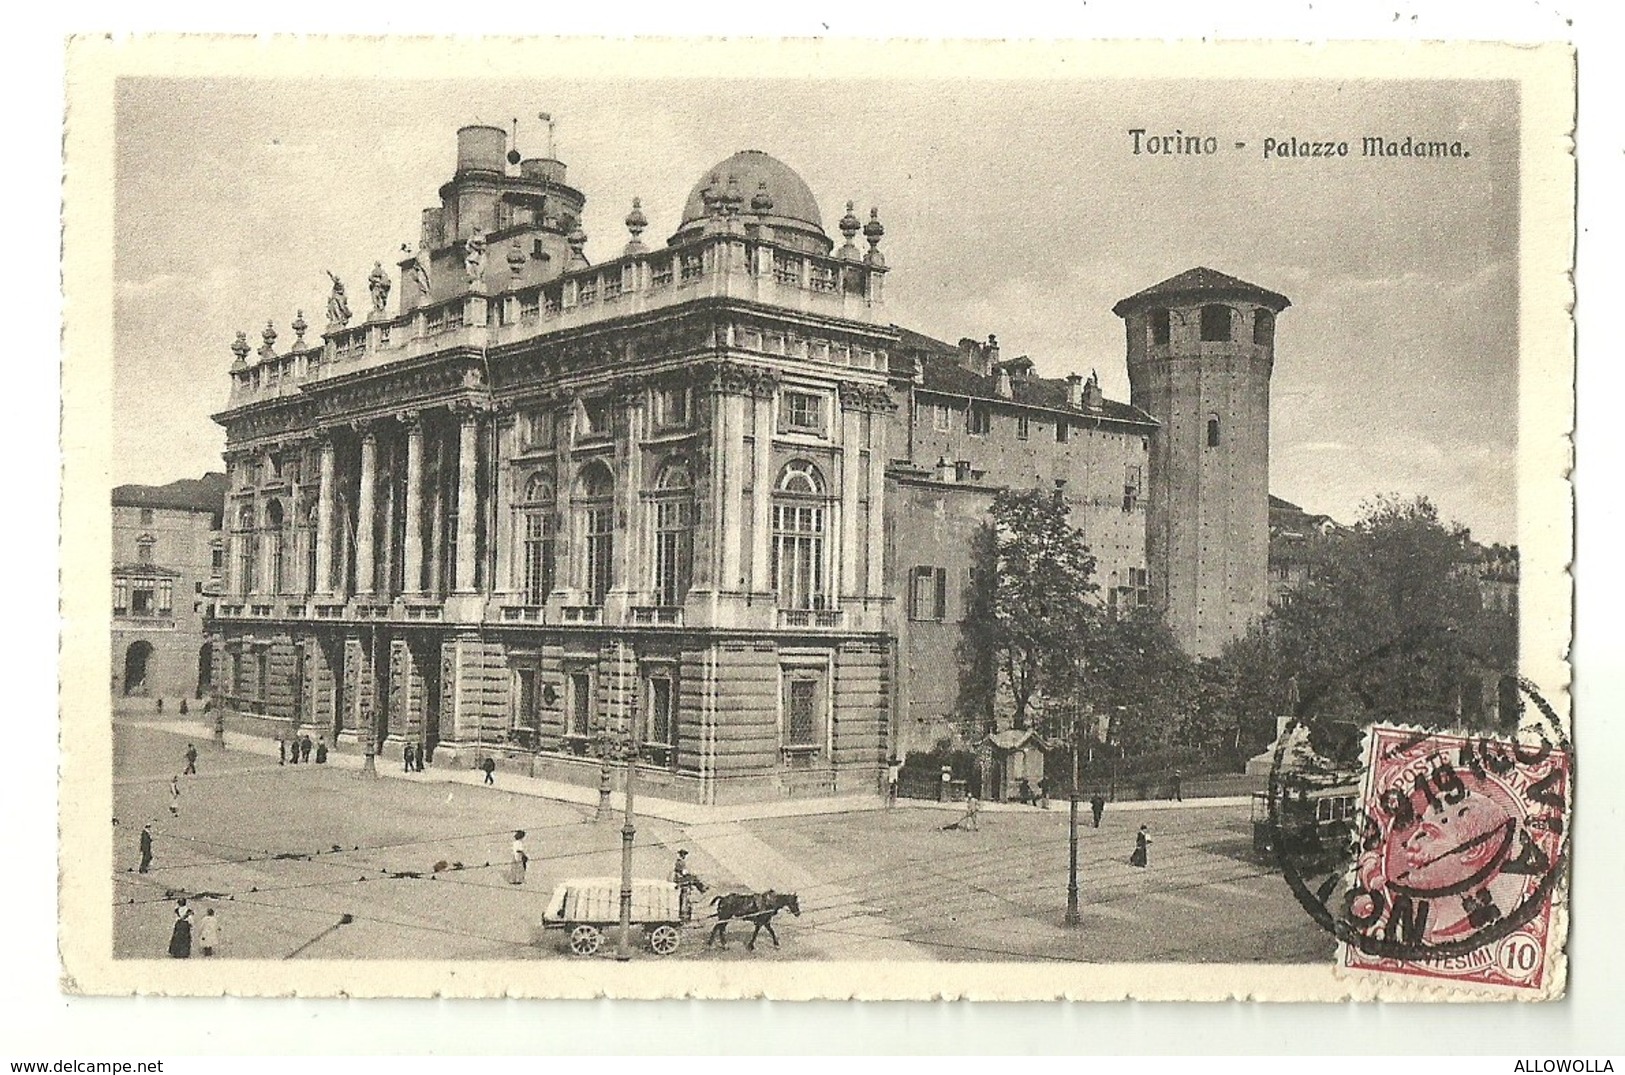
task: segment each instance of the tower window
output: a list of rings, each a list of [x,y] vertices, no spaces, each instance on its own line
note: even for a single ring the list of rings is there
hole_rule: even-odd
[[[1155,345],[1167,345],[1171,339],[1171,321],[1170,312],[1165,309],[1157,309],[1150,312],[1151,342]]]
[[[1266,309],[1259,309],[1255,311],[1253,325],[1253,342],[1258,345],[1269,346],[1273,343],[1274,313]]]
[[[1216,447],[1220,445],[1220,419],[1216,416],[1210,416],[1207,421],[1207,446],[1211,448]]]
[[[1209,305],[1201,308],[1201,340],[1205,342],[1229,342],[1232,338],[1232,318],[1233,312],[1230,307],[1219,305]]]

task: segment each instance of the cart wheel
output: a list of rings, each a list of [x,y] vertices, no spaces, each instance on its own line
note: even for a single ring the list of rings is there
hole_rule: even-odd
[[[575,955],[587,956],[597,952],[602,942],[602,932],[595,926],[584,924],[575,927],[572,931],[570,937],[570,948]]]
[[[672,953],[678,948],[680,941],[680,931],[675,927],[668,924],[663,924],[655,927],[650,931],[649,942],[651,949],[658,955],[664,956]]]

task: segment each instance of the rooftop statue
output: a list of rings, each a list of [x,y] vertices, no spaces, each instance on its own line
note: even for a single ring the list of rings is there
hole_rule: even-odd
[[[347,302],[346,292],[342,281],[334,274],[328,271],[333,286],[327,304],[327,313],[330,324],[344,326],[351,318],[351,312]]]
[[[476,236],[470,238],[467,242],[465,256],[465,267],[470,283],[477,283],[482,279],[483,267],[486,251],[486,244],[483,238]]]
[[[381,266],[381,262],[375,261],[374,267],[367,279],[369,289],[372,297],[373,309],[374,313],[385,313],[392,284],[389,275]]]

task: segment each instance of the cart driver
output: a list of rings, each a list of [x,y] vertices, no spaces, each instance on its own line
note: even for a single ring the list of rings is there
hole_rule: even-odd
[[[685,923],[691,921],[692,911],[690,893],[694,878],[690,872],[687,859],[688,853],[686,849],[679,849],[673,866],[671,879],[678,889],[680,920]]]

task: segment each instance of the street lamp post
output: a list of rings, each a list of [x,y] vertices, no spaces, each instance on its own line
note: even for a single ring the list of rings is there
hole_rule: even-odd
[[[613,814],[611,802],[612,787],[611,748],[610,732],[607,726],[600,731],[599,742],[600,766],[597,809],[594,819],[597,823],[610,820]]]
[[[631,959],[632,868],[632,854],[636,829],[634,819],[634,780],[636,752],[629,740],[624,744],[626,764],[624,823],[621,832],[621,884],[619,906],[620,935],[616,959],[623,962]]]
[[[1078,717],[1074,714],[1071,750],[1072,769],[1069,802],[1069,868],[1067,894],[1067,905],[1064,922],[1068,926],[1077,926],[1080,922],[1078,890],[1078,828],[1079,784],[1080,780],[1078,740],[1080,732]]]

